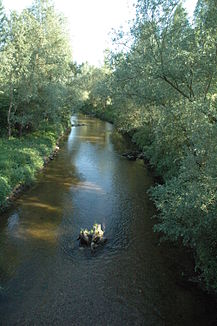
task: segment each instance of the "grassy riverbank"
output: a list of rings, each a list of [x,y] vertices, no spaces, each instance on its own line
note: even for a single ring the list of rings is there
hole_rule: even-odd
[[[23,186],[31,184],[34,180],[37,172],[42,169],[49,156],[55,151],[58,140],[64,133],[64,128],[60,123],[55,125],[50,125],[45,128],[19,138],[11,137],[10,139],[4,138],[0,138],[0,206],[3,210],[8,204],[8,200],[14,193],[16,191]]]

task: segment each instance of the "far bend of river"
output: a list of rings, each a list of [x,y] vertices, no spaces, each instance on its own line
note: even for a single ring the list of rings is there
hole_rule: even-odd
[[[20,197],[9,211],[0,218],[0,325],[50,325],[101,326],[105,325],[184,326],[217,325],[215,305],[211,298],[195,287],[182,284],[180,275],[189,260],[178,256],[177,249],[164,245],[158,246],[158,236],[152,230],[154,221],[150,217],[155,213],[153,205],[148,199],[147,190],[153,183],[153,178],[142,161],[131,162],[122,157],[121,153],[131,148],[130,143],[114,130],[111,124],[87,117],[80,117],[79,121],[88,125],[80,127],[72,127],[71,132],[62,143],[57,157],[39,174],[37,183]],[[81,228],[90,228],[96,221],[104,226],[108,242],[103,248],[99,248],[92,254],[89,248],[80,249],[76,239]]]

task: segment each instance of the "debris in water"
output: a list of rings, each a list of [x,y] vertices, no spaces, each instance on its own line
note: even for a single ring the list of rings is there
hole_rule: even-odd
[[[92,251],[96,249],[99,245],[104,245],[107,240],[108,239],[104,237],[104,232],[102,229],[101,224],[94,224],[92,230],[82,229],[81,230],[79,234],[78,240],[80,241],[80,245],[83,246],[90,246],[90,247]]]

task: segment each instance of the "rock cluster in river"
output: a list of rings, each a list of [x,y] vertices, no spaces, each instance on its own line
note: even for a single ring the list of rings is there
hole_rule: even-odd
[[[107,240],[104,236],[104,232],[101,227],[101,224],[94,224],[92,230],[83,229],[80,231],[78,239],[79,241],[80,246],[90,246],[90,247],[92,251],[96,249],[99,245],[104,245]]]
[[[139,151],[131,151],[129,152],[123,153],[122,156],[127,158],[129,160],[135,161],[137,159],[143,159],[144,161],[144,157],[145,158],[143,153]]]

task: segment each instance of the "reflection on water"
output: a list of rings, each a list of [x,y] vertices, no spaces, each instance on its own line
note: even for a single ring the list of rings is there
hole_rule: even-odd
[[[176,257],[178,251],[165,245],[158,247],[157,236],[152,231],[154,209],[147,196],[147,190],[152,183],[152,178],[141,161],[131,162],[121,157],[121,153],[131,148],[131,144],[113,129],[113,125],[95,119],[82,117],[79,122],[87,124],[81,127],[73,127],[70,134],[61,145],[61,149],[56,159],[50,163],[38,177],[38,182],[33,188],[20,197],[15,206],[0,219],[0,319],[2,325],[149,325],[209,325],[216,320],[214,302],[204,294],[194,287],[189,288],[181,282],[180,273],[190,263],[184,255],[181,262]],[[79,248],[76,238],[81,227],[90,228],[96,221],[104,226],[109,240],[105,247],[92,254],[88,248]]]
[[[19,226],[19,216],[17,212],[16,211],[10,215],[8,219],[8,230],[9,232],[13,230],[17,227]]]

